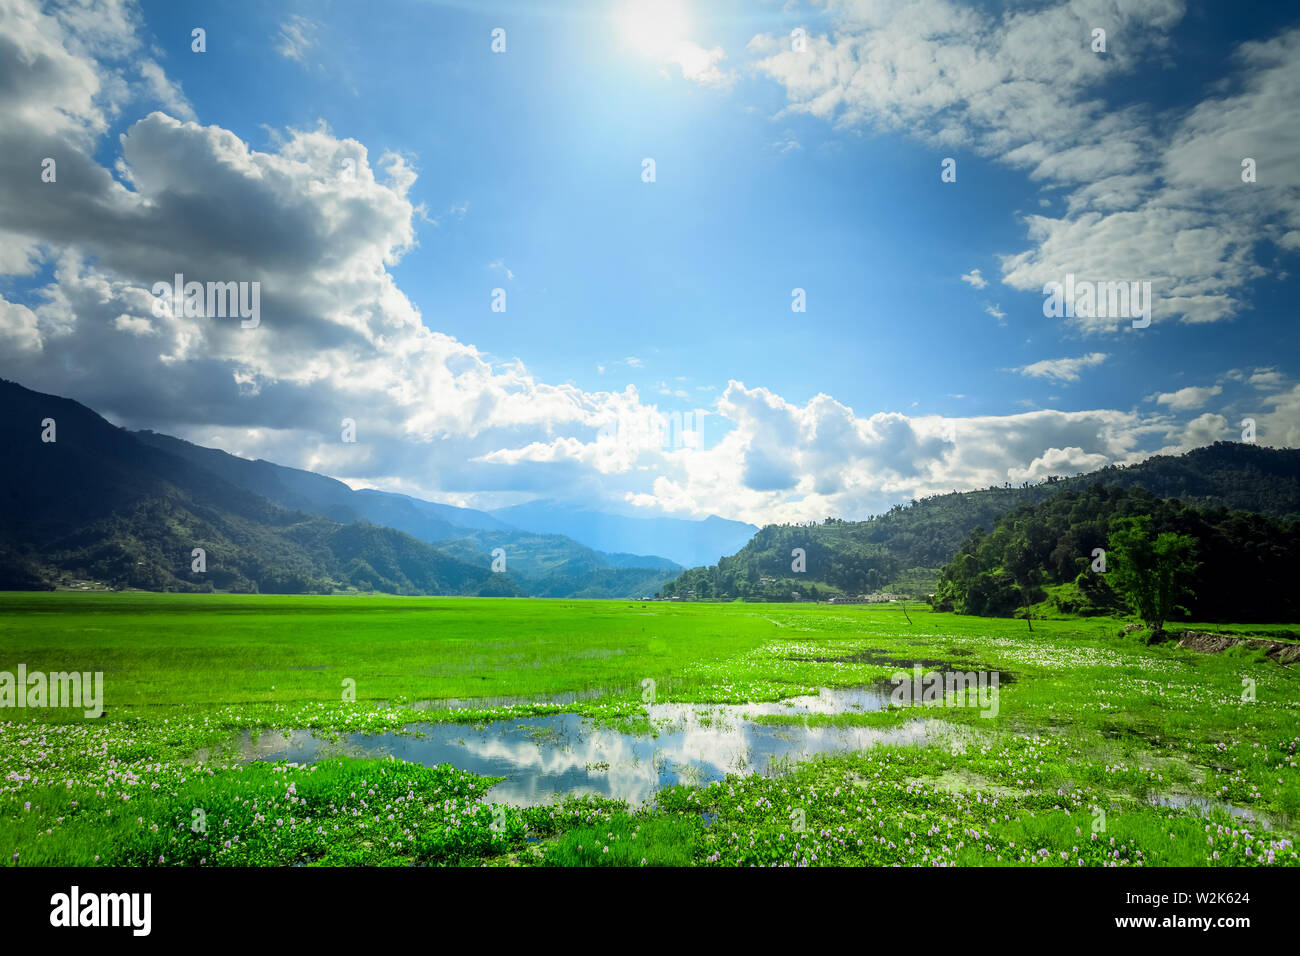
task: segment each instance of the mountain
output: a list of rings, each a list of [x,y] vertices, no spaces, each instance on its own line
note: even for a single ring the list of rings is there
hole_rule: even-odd
[[[501,556],[510,575],[528,595],[541,597],[602,598],[652,596],[683,570],[681,566],[662,558],[597,552],[561,535],[540,535],[519,531],[479,531],[465,538],[440,545],[446,552],[468,563],[489,563],[494,552]]]
[[[538,596],[620,598],[654,594],[683,567],[665,558],[622,553],[604,554],[559,534],[541,535],[523,531],[485,512],[430,502],[395,493],[367,489],[355,490],[335,479],[262,460],[250,460],[150,431],[134,433],[141,441],[207,469],[236,486],[255,493],[283,507],[344,522],[367,521],[402,531],[478,568],[491,568],[494,548],[505,550],[509,576],[528,594]]]
[[[1158,498],[1175,498],[1189,505],[1246,511],[1294,520],[1300,519],[1300,449],[1278,449],[1237,442],[1218,442],[1177,456],[1155,456],[1132,466],[1110,466],[1082,476],[1059,480],[1055,490],[1083,488],[1096,482],[1121,488],[1142,487]]]
[[[210,468],[146,442],[73,401],[32,391],[0,380],[0,439],[8,456],[0,477],[0,588],[49,587],[74,580],[158,590],[222,590],[303,593],[356,589],[415,594],[518,594],[510,578],[455,559],[402,532],[362,522],[342,522],[286,508],[229,481]],[[204,569],[195,571],[193,549],[203,549]]]
[[[473,530],[506,530],[509,525],[483,512],[424,501],[403,495],[372,490],[354,490],[341,481],[314,473],[265,461],[244,459],[216,449],[206,448],[174,437],[147,431],[134,433],[141,441],[198,465],[218,475],[231,484],[257,494],[283,507],[346,522],[365,520],[402,531],[428,543],[458,538]]]
[[[593,549],[662,555],[683,566],[691,566],[718,561],[719,557],[741,548],[759,529],[754,525],[713,516],[698,520],[657,517],[633,517],[610,514],[550,501],[535,501],[492,511],[492,515],[519,528],[540,534],[563,534]]]
[[[1018,507],[1038,503],[1067,490],[1079,491],[1095,483],[1121,488],[1143,488],[1156,498],[1175,498],[1199,508],[1225,508],[1292,520],[1300,518],[1300,451],[1221,442],[1177,456],[1156,456],[1128,467],[1108,467],[1089,474],[1067,478],[1051,476],[1045,482],[938,495],[896,507],[882,515],[855,522],[832,519],[818,526],[767,525],[743,549],[713,566],[693,568],[665,587],[664,596],[788,600],[794,590],[807,597],[854,595],[885,589],[907,594],[924,594],[934,589],[940,572],[976,528],[991,529],[999,518]],[[804,549],[805,571],[792,570],[794,548]]]
[[[533,595],[559,597],[627,598],[655,593],[683,568],[663,557],[599,552],[560,535],[538,535],[516,529],[491,514],[373,490],[355,490],[332,478],[262,460],[251,461],[155,432],[131,432],[114,426],[77,402],[31,391],[13,383],[0,383],[1,434],[12,465],[0,480],[0,588],[42,588],[78,581],[155,590],[217,590],[307,593],[359,590],[407,594]],[[501,548],[509,565],[505,574],[493,572],[493,550]],[[54,442],[41,441],[42,421],[54,420]],[[205,566],[200,572],[191,567],[193,549],[203,549]]]

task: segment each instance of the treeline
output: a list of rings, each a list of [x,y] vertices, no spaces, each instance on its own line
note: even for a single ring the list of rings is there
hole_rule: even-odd
[[[1300,619],[1300,593],[1294,586],[1300,567],[1300,525],[1296,521],[1218,507],[1199,508],[1176,499],[1161,499],[1141,487],[1121,488],[1097,483],[1083,490],[1064,490],[1041,502],[1014,509],[996,522],[991,533],[977,527],[942,571],[933,602],[935,609],[990,616],[1020,615],[1045,600],[1052,609],[1074,613],[1107,613],[1124,609],[1123,590],[1116,587],[1112,534],[1120,523],[1149,516],[1150,534],[1185,535],[1191,539],[1195,565],[1183,603],[1192,620],[1279,621]]]

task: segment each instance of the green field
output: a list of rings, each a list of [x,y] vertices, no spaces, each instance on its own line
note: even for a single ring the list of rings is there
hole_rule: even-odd
[[[513,599],[14,593],[0,595],[0,672],[102,671],[106,713],[96,720],[69,709],[0,710],[0,858],[10,865],[484,864],[497,865],[1295,865],[1300,818],[1300,685],[1295,672],[1242,647],[1214,656],[1122,636],[1116,619],[1021,621],[933,613],[918,606],[695,604]],[[599,726],[652,734],[642,690],[652,680],[658,701],[708,705],[780,700],[836,687],[871,687],[915,660],[1003,674],[995,718],[973,707],[896,707],[865,713],[764,716],[769,725],[888,728],[940,717],[954,732],[928,746],[887,745],[787,763],[768,772],[662,789],[652,804],[634,807],[592,796],[525,808],[493,804],[491,780],[445,766],[342,757],[301,765],[250,762],[238,756],[240,735],[311,727],[321,735],[398,730],[414,722],[510,720],[573,710]],[[416,702],[468,699],[459,710],[415,710]]]

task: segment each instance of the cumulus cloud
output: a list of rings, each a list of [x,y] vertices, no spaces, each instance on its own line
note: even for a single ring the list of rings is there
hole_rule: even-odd
[[[197,117],[178,83],[168,77],[160,65],[153,60],[144,60],[140,67],[140,72],[147,85],[152,98],[169,113],[184,120],[196,120]]]
[[[961,280],[970,284],[977,289],[982,289],[987,285],[987,281],[982,277],[980,269],[976,268],[969,273],[961,275]]]
[[[1175,410],[1189,410],[1198,408],[1204,405],[1209,399],[1222,393],[1222,386],[1215,385],[1203,387],[1188,386],[1171,393],[1161,393],[1154,396],[1157,404],[1166,405]]]
[[[1294,384],[1285,390],[1262,399],[1260,404],[1264,411],[1252,415],[1256,420],[1256,438],[1259,443],[1275,447],[1295,447],[1300,444],[1300,384]]]
[[[1227,439],[1235,436],[1229,434],[1229,425],[1227,419],[1222,415],[1211,413],[1204,413],[1187,424],[1184,432],[1183,447],[1196,447]]]
[[[1037,457],[1025,468],[1012,468],[1008,472],[1011,481],[1019,483],[1024,481],[1037,482],[1053,475],[1066,476],[1093,471],[1110,463],[1107,455],[1096,453],[1088,453],[1077,447],[1049,448],[1041,455]]]
[[[1280,372],[1273,368],[1257,369],[1249,376],[1249,383],[1258,389],[1265,390],[1272,390],[1283,386],[1285,378]]]
[[[885,411],[859,413],[827,394],[798,405],[767,389],[732,381],[710,407],[659,408],[631,386],[599,392],[539,381],[521,361],[495,362],[447,334],[402,291],[391,270],[416,243],[415,163],[393,152],[373,156],[364,144],[320,127],[279,130],[266,148],[256,149],[232,130],[203,124],[159,103],[159,91],[176,90],[162,67],[147,85],[139,80],[134,14],[127,4],[104,3],[92,19],[77,5],[40,12],[34,4],[0,2],[0,264],[9,275],[42,276],[22,302],[0,298],[0,376],[83,401],[129,427],[152,427],[244,455],[321,471],[354,483],[481,507],[541,495],[702,516],[711,512],[758,522],[865,515],[908,497],[1077,470],[1224,433],[1227,422],[1204,416],[1186,427],[1163,408],[1149,415],[1113,410],[1043,411],[959,419]],[[153,287],[179,273],[188,281],[259,282],[262,321],[252,329],[233,319],[156,314]],[[1294,432],[1300,394],[1294,389],[1271,395],[1259,411],[1261,436]],[[58,188],[32,189],[36,156],[59,156]],[[356,420],[357,443],[339,441],[343,418]],[[642,366],[630,355],[618,367]]]

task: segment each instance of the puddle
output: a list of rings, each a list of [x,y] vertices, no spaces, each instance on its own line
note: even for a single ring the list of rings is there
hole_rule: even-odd
[[[1150,797],[1150,803],[1154,806],[1162,806],[1180,809],[1193,809],[1205,814],[1208,810],[1219,809],[1234,817],[1245,821],[1257,823],[1265,829],[1271,829],[1270,819],[1248,808],[1200,796],[1183,794],[1165,794]]]
[[[755,716],[860,713],[879,710],[888,705],[888,694],[877,688],[836,689],[778,702],[731,705],[664,703],[648,706],[647,715],[658,736],[599,727],[579,714],[565,713],[476,724],[452,723],[416,723],[407,728],[423,736],[350,734],[333,743],[305,731],[263,733],[255,744],[246,733],[241,744],[243,759],[308,763],[330,756],[391,757],[428,766],[447,763],[473,773],[507,778],[491,790],[491,801],[518,806],[544,804],[569,795],[595,794],[639,805],[648,802],[658,789],[677,783],[702,784],[723,778],[728,773],[767,773],[783,763],[821,754],[866,749],[879,744],[924,745],[967,731],[937,719],[917,719],[892,727],[816,727],[797,724],[769,725],[754,723]]]

